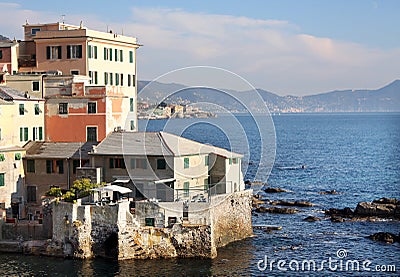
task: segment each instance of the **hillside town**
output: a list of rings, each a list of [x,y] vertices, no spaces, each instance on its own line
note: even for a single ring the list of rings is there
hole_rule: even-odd
[[[216,257],[216,248],[251,235],[251,191],[245,189],[241,168],[242,155],[163,132],[149,133],[138,131],[137,72],[136,54],[141,46],[135,38],[118,34],[111,31],[101,32],[88,29],[81,23],[77,26],[64,23],[30,24],[27,20],[23,26],[24,40],[0,41],[0,201],[0,240],[19,240],[17,247],[21,247],[21,241],[41,241],[38,254],[43,255],[84,258],[100,256],[111,256],[118,259],[168,257]],[[94,184],[82,198],[76,194],[73,203],[65,202],[72,188],[76,188],[78,181]],[[185,117],[184,107],[177,105],[166,105],[158,107],[163,117]],[[166,235],[160,241],[160,232]],[[192,236],[185,237],[189,230]]]

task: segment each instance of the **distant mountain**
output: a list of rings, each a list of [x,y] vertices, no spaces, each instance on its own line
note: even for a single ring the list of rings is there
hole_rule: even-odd
[[[400,80],[397,80],[377,90],[348,90],[334,91],[307,96],[280,96],[262,89],[256,89],[272,113],[300,112],[400,112]],[[169,103],[176,103],[185,104],[202,102],[211,103],[222,106],[231,111],[240,112],[245,110],[243,106],[233,98],[217,90],[204,88],[187,88],[183,85],[179,84],[174,84],[152,83],[151,87],[147,87],[144,94],[139,93],[139,102],[158,103],[162,101]],[[243,97],[251,98],[252,92],[248,91],[241,92],[233,91],[228,92],[233,95],[240,95]],[[149,82],[143,81],[139,81],[138,88],[140,92]],[[174,95],[166,99],[161,99],[163,92],[169,94],[175,92]],[[259,103],[256,100],[253,104],[255,109]],[[142,99],[144,95],[146,95],[146,99]]]
[[[4,40],[9,41],[10,39],[9,38],[2,35],[0,35],[0,41]]]

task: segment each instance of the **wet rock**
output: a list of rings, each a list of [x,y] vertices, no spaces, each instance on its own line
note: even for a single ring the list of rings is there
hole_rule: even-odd
[[[298,212],[299,212],[299,210],[291,208],[287,208],[271,207],[265,208],[267,207],[258,207],[257,209],[256,207],[256,212],[261,213],[267,213],[284,214],[294,214]]]
[[[305,218],[302,220],[309,222],[313,222],[320,221],[321,219],[317,217],[313,216],[309,216]]]
[[[400,234],[396,236],[396,235],[391,233],[385,232],[379,232],[372,235],[368,236],[369,239],[376,241],[383,242],[391,244],[395,242],[400,242]]]
[[[330,222],[338,223],[346,221],[343,219],[345,218],[339,217],[341,216],[332,215],[330,219],[332,221]]]
[[[400,204],[400,200],[393,198],[382,198],[380,199],[371,201],[373,202],[371,203],[382,204],[389,204],[398,205]]]
[[[273,205],[289,206],[306,207],[310,207],[314,206],[314,204],[310,202],[306,201],[290,201],[279,200],[275,201],[271,201],[270,204]]]
[[[335,190],[331,190],[329,191],[323,191],[319,192],[319,194],[324,195],[334,195],[341,194]]]
[[[279,193],[288,192],[290,191],[283,189],[279,188],[275,188],[270,187],[266,188],[263,190],[267,193]]]
[[[383,200],[381,199],[376,202],[362,202],[358,203],[354,213],[358,216],[365,216],[369,217],[374,216],[380,217],[387,218],[395,217],[400,218],[400,206],[399,202],[395,199],[389,200]],[[395,203],[397,204],[392,204]]]
[[[352,217],[354,214],[354,212],[348,207],[347,207],[343,209],[330,208],[329,210],[325,211],[325,214],[332,216],[348,217]]]

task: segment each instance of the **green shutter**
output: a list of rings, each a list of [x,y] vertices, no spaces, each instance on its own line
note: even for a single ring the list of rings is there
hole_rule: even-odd
[[[189,158],[184,158],[184,168],[189,168],[190,163],[189,162]]]
[[[94,46],[94,58],[97,59],[97,46]]]
[[[134,110],[134,99],[132,98],[130,98],[130,111],[133,112]]]
[[[129,51],[129,55],[130,63],[133,63],[133,51]]]
[[[21,160],[21,153],[15,153],[15,160]]]
[[[120,50],[120,61],[123,62],[123,50]]]
[[[24,128],[20,127],[20,141],[23,141],[23,129]]]
[[[5,186],[5,182],[4,181],[5,177],[4,179],[5,175],[5,173],[0,173],[0,186]]]
[[[0,161],[5,161],[5,155],[4,154],[0,154]]]
[[[94,80],[95,84],[98,84],[98,73],[96,70],[94,73]]]
[[[104,48],[104,60],[107,60],[107,50],[108,52],[107,48]]]
[[[39,140],[43,140],[43,127],[39,127]]]
[[[28,141],[28,127],[25,127],[24,130],[24,141]]]
[[[88,57],[89,59],[92,58],[92,46],[90,45],[88,45]]]

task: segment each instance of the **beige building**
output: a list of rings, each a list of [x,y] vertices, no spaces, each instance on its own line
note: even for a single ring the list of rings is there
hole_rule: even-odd
[[[103,182],[128,183],[131,179],[134,185],[129,188],[135,191],[137,198],[154,198],[163,201],[171,201],[190,200],[198,198],[205,198],[212,194],[223,194],[244,190],[243,177],[241,171],[241,155],[216,147],[203,144],[164,132],[153,133],[135,132],[113,132],[91,152],[93,166],[102,168]]]
[[[0,204],[6,208],[12,207],[12,216],[19,217],[23,216],[22,204],[24,200],[23,196],[24,172],[22,164],[22,159],[26,153],[23,147],[28,141],[39,141],[44,140],[44,100],[32,98],[27,98],[24,93],[5,86],[0,86],[0,114],[1,118],[0,123]]]

